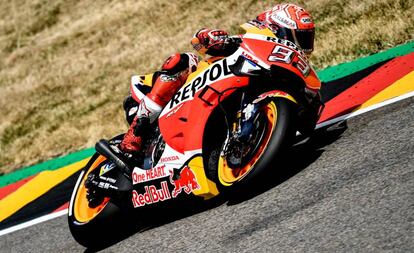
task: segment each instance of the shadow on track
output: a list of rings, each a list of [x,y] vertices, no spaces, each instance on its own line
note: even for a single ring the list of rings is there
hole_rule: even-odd
[[[343,132],[347,129],[347,123],[344,121],[337,124],[316,130],[310,138],[304,140],[298,137],[293,146],[280,155],[275,159],[273,168],[268,170],[255,184],[246,189],[240,189],[235,193],[228,196],[228,205],[235,205],[255,197],[267,191],[288,180],[306,168],[318,159],[324,151],[324,147],[334,142],[340,138]]]
[[[100,251],[112,246],[137,233],[143,232],[181,219],[187,217],[194,215],[219,206],[225,203],[227,201],[221,197],[217,197],[212,200],[207,201],[196,199],[184,199],[173,202],[165,206],[158,208],[147,209],[138,213],[136,212],[125,213],[124,221],[114,226],[105,228],[111,236],[104,239],[100,242],[98,247],[90,248],[85,249],[85,253],[95,252]]]
[[[119,228],[108,228],[108,231],[115,229],[120,232],[115,236],[107,239],[100,244],[99,248],[90,248],[85,250],[85,252],[95,252],[112,246],[135,234],[179,220],[219,206],[227,202],[227,205],[235,205],[253,198],[271,189],[288,180],[306,168],[320,157],[324,151],[324,147],[338,140],[347,128],[346,122],[342,122],[335,125],[317,130],[309,139],[303,140],[298,138],[293,146],[286,151],[273,163],[276,165],[260,178],[255,185],[249,186],[249,189],[240,189],[217,197],[209,201],[205,201],[196,199],[192,200],[180,200],[164,208],[159,208],[147,210],[138,214],[126,214],[128,221]],[[165,215],[165,208],[168,208],[168,216]]]

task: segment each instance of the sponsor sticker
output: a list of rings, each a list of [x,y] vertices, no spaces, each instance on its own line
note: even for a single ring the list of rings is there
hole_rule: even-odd
[[[171,156],[167,157],[164,157],[160,159],[160,162],[163,163],[169,162],[177,160],[179,160],[179,157],[177,156]]]
[[[308,16],[309,17],[303,17],[301,18],[301,22],[304,24],[308,24],[312,23],[312,19]]]
[[[296,29],[296,23],[291,19],[287,17],[285,17],[277,13],[275,13],[271,15],[271,17],[274,21],[278,23],[286,26],[292,29]]]
[[[232,74],[227,64],[226,58],[223,60],[218,62],[212,65],[202,73],[193,80],[192,82],[185,86],[176,93],[170,101],[167,107],[171,109],[175,106],[185,101],[192,99],[198,91],[214,82],[227,76]]]
[[[132,190],[132,203],[135,208],[139,207],[169,200],[175,198],[182,192],[189,194],[193,191],[200,188],[194,173],[187,165],[182,169],[174,169],[174,171],[170,171],[169,183],[174,187],[172,192],[168,186],[168,181],[162,181],[159,187],[152,185],[146,185],[142,188],[145,190],[141,193],[136,190]],[[135,173],[135,177],[146,177],[147,175]],[[137,178],[133,180],[139,180],[142,178]]]
[[[110,162],[111,163],[107,163],[101,167],[99,175],[100,176],[111,170],[117,166],[114,163]]]
[[[168,175],[165,170],[165,165],[161,165],[148,170],[136,169],[135,168],[132,174],[133,185],[134,184],[141,183],[149,181],[160,178],[167,177]]]
[[[165,201],[171,199],[171,194],[168,188],[168,184],[167,181],[162,181],[161,184],[161,188],[157,190],[157,187],[153,185],[145,186],[144,189],[144,193],[140,194],[135,190],[133,190],[132,195],[132,201],[133,205],[135,208],[144,206],[159,202]]]
[[[172,171],[170,171],[171,175],[170,176],[170,181],[174,186],[174,188],[172,192],[172,197],[174,198],[180,193],[181,193],[183,189],[185,193],[190,194],[193,190],[200,189],[200,186],[197,181],[194,172],[187,166],[186,166],[180,171],[176,170]]]
[[[160,77],[161,81],[166,82],[173,82],[177,81],[178,77],[177,73],[176,75],[170,75],[162,74]]]
[[[242,54],[242,55],[251,61],[258,64],[258,61],[255,59],[250,55],[243,51]]]
[[[269,41],[284,45],[296,51],[299,51],[300,53],[300,50],[294,43],[287,40],[281,39],[280,38],[266,37],[266,40]]]

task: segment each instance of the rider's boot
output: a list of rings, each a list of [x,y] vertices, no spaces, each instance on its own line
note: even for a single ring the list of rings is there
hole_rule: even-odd
[[[156,120],[162,109],[163,108],[146,96],[140,103],[136,116],[133,121],[123,139],[120,145],[120,148],[124,153],[127,159],[132,161],[135,159],[140,157],[140,152],[142,149],[143,139],[150,131],[151,124]]]

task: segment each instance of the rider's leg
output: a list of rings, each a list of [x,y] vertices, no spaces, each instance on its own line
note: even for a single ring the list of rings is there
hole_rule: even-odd
[[[158,117],[163,107],[156,103],[146,96],[139,105],[138,109],[137,114],[134,119],[123,139],[120,146],[123,151],[128,153],[132,153],[137,152],[141,150],[142,141],[142,137],[148,132],[150,124],[155,121]]]
[[[149,129],[151,123],[152,123],[157,119],[163,108],[182,85],[181,79],[171,76],[162,73],[157,79],[152,90],[141,102],[138,108],[137,114],[124,137],[120,147],[124,152],[133,153],[140,151],[142,143],[142,137],[145,136]]]
[[[171,100],[174,95],[181,87],[184,83],[192,69],[193,65],[198,62],[193,55],[194,54],[175,54],[169,57],[164,63],[162,67],[162,72],[156,79],[152,88],[151,92],[147,94],[141,102],[138,109],[137,114],[122,142],[120,147],[125,152],[132,153],[141,151],[142,140],[150,125],[152,123],[157,119],[163,107]]]

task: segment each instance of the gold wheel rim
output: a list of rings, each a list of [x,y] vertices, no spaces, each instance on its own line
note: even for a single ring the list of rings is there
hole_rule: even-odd
[[[74,202],[74,216],[78,222],[85,223],[90,221],[96,217],[105,207],[109,201],[110,198],[104,198],[103,202],[98,206],[93,208],[89,207],[89,203],[86,197],[87,191],[86,187],[84,185],[88,175],[95,170],[97,166],[107,159],[103,156],[99,156],[91,166],[84,176],[78,187]]]
[[[225,186],[230,186],[235,182],[239,181],[251,172],[257,162],[261,157],[266,149],[273,131],[276,124],[277,118],[277,109],[275,103],[272,101],[263,107],[267,120],[266,132],[264,137],[261,141],[261,143],[258,149],[251,159],[241,168],[234,169],[229,167],[226,160],[221,156],[219,157],[218,170],[218,177],[221,184]]]

